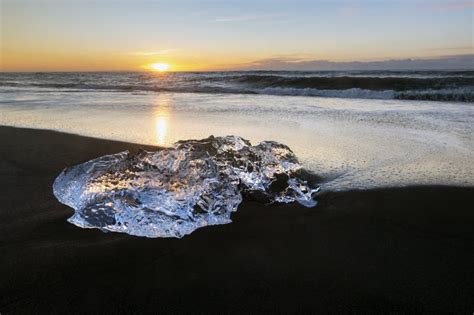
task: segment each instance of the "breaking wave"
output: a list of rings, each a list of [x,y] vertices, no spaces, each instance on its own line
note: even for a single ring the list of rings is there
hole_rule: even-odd
[[[277,87],[275,88],[265,88],[260,90],[256,90],[256,93],[261,94],[275,95],[296,96],[312,96],[325,97],[348,98],[378,99],[391,99],[395,98],[395,92],[388,90],[382,91],[378,91],[366,90],[357,88],[353,88],[345,90],[324,90],[313,88],[283,88]]]
[[[389,90],[400,91],[416,89],[436,89],[450,87],[472,86],[474,82],[473,78],[464,76],[456,77],[447,76],[442,78],[434,77],[379,77],[369,76],[365,77],[357,76],[343,76],[325,77],[303,76],[255,75],[242,75],[227,78],[228,80],[251,84],[251,85],[261,87],[275,87],[312,88],[342,90],[356,88],[378,91],[383,90]]]
[[[226,224],[231,222],[231,213],[236,211],[244,195],[263,202],[275,202],[284,203],[297,202],[308,207],[316,206],[315,195],[319,188],[299,163],[293,152],[286,145],[271,141],[265,141],[253,146],[246,140],[236,136],[218,137],[211,137],[201,140],[178,141],[172,147],[153,152],[141,151],[135,155],[125,152],[104,156],[66,169],[58,176],[53,185],[54,194],[60,202],[73,208],[76,212],[68,221],[82,228],[96,228],[106,231],[120,232],[138,236],[153,237],[182,237],[199,228],[210,225]]]
[[[474,102],[474,89],[468,88],[447,89],[435,90],[411,90],[400,92],[389,90],[378,91],[355,88],[344,90],[323,90],[312,88],[265,88],[260,90],[256,90],[254,93],[272,95],[297,96],[314,96],[323,97],[346,98],[369,99],[393,99],[416,100],[445,101],[468,102]]]

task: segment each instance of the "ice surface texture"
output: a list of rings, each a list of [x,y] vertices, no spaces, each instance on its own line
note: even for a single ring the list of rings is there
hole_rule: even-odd
[[[242,200],[242,195],[251,195],[266,202],[278,202],[287,203],[296,201],[307,207],[315,206],[314,194],[318,191],[318,187],[304,179],[304,171],[290,148],[277,142],[265,141],[253,147],[248,140],[235,136],[219,137],[211,137],[200,140],[179,141],[171,147],[154,152],[141,151],[134,156],[127,151],[111,155],[107,155],[66,169],[56,179],[53,186],[54,194],[60,202],[75,209],[75,214],[67,221],[83,228],[93,228],[148,237],[182,237],[203,226],[231,223],[230,214],[235,211]]]

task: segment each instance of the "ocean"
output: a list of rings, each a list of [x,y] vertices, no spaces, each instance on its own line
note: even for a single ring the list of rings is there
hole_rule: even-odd
[[[242,72],[232,71],[230,72],[203,72],[169,73],[163,75],[147,72],[109,73],[18,73],[2,74],[0,78],[0,86],[6,88],[29,88],[33,87],[61,89],[70,91],[79,90],[95,90],[131,92],[136,91],[236,94],[251,94],[328,97],[373,99],[395,99],[474,102],[474,71],[412,71],[408,72],[392,71],[321,71],[317,72],[285,71],[246,71]]]
[[[343,190],[423,184],[474,186],[474,71],[398,71],[340,72],[231,72],[167,73],[163,74],[138,72],[108,73],[0,73],[0,125],[48,129],[100,138],[163,146],[185,139],[199,139],[211,136],[239,135],[255,144],[264,140],[274,140],[288,145],[299,158],[302,165],[323,177],[322,190]]]

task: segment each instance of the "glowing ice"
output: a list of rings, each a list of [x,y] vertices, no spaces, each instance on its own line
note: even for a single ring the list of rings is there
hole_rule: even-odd
[[[231,223],[230,216],[242,201],[242,195],[254,195],[266,201],[287,203],[296,201],[307,207],[316,206],[316,201],[312,198],[319,188],[309,183],[301,176],[304,172],[295,155],[287,146],[276,142],[266,141],[254,146],[248,141],[236,136],[218,137],[210,137],[205,139],[176,142],[173,147],[153,152],[142,151],[135,155],[125,152],[104,156],[64,170],[55,181],[53,187],[54,193],[59,201],[75,209],[75,214],[67,221],[84,228],[93,228],[148,237],[181,237],[203,226]]]

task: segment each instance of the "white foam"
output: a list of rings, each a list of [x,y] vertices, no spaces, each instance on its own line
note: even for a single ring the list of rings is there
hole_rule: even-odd
[[[259,94],[277,95],[300,96],[314,96],[327,97],[350,98],[377,99],[391,99],[395,98],[396,93],[392,90],[379,91],[356,88],[341,90],[318,89],[316,88],[289,88],[274,87],[270,88],[256,89],[254,91]]]

